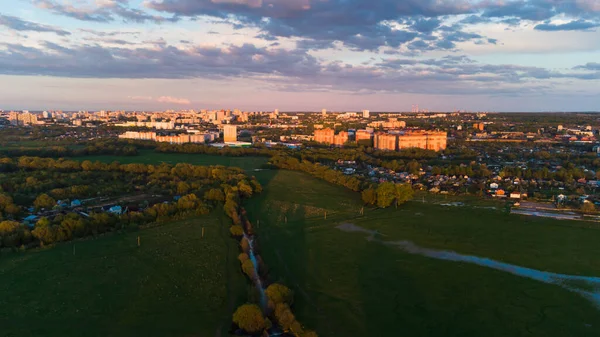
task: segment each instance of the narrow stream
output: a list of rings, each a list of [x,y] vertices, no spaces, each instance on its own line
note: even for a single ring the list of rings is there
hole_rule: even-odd
[[[267,301],[265,291],[263,287],[262,282],[259,275],[259,268],[257,259],[254,250],[254,245],[253,238],[249,237],[244,232],[244,238],[248,239],[249,245],[249,256],[253,264],[255,273],[254,282],[259,292],[260,296],[261,307],[264,311],[267,306]]]
[[[452,251],[439,250],[422,247],[410,241],[384,241],[376,238],[380,233],[357,226],[353,224],[346,223],[335,227],[346,232],[363,232],[369,234],[367,240],[399,248],[409,253],[447,261],[462,262],[469,263],[502,271],[515,275],[546,283],[560,286],[568,290],[579,294],[589,300],[600,310],[600,277],[580,276],[562,274],[547,272],[506,263],[487,258],[470,255],[465,255]]]

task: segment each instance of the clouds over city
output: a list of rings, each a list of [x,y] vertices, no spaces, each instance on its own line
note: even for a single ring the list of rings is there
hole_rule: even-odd
[[[506,1],[448,0],[134,0],[20,0],[22,9],[0,15],[0,25],[7,29],[0,33],[0,74],[11,76],[48,76],[58,78],[141,79],[210,79],[226,85],[232,80],[248,80],[272,92],[356,92],[366,96],[375,93],[416,93],[430,95],[517,95],[563,91],[567,97],[569,88],[587,88],[598,86],[600,70],[596,63],[600,56],[600,0],[510,0]],[[131,96],[132,100],[189,106],[190,101],[173,92],[173,96]]]

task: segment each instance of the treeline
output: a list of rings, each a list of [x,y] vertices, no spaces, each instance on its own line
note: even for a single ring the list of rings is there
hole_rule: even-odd
[[[77,211],[60,207],[52,196],[78,190],[85,194],[91,185],[95,188],[97,181],[87,181],[88,185],[82,186],[77,185],[70,188],[54,189],[36,196],[31,207],[40,212],[41,218],[32,226],[15,221],[23,209],[14,202],[12,196],[4,190],[0,193],[0,218],[9,217],[0,224],[0,248],[26,248],[66,241],[80,237],[129,228],[135,228],[147,224],[182,218],[192,215],[207,214],[211,209],[223,205],[226,213],[233,214],[242,198],[247,198],[263,190],[256,179],[247,177],[241,169],[216,166],[205,167],[182,163],[175,165],[163,164],[159,165],[106,163],[79,162],[70,160],[33,157],[22,157],[18,159],[3,158],[3,163],[10,168],[7,175],[16,174],[20,175],[24,171],[35,174],[40,174],[55,170],[66,172],[78,179],[84,177],[97,177],[88,173],[95,171],[109,173],[114,180],[107,180],[106,184],[115,185],[115,181],[123,183],[119,178],[134,177],[141,189],[152,189],[153,184],[157,186],[154,190],[182,195],[175,201],[171,200],[141,207],[122,214],[112,214],[92,205],[90,210],[87,214],[87,206]]]
[[[383,208],[390,207],[393,203],[397,206],[406,202],[412,199],[414,195],[414,192],[410,184],[397,184],[390,182],[386,182],[372,186],[364,190],[361,194],[363,202],[368,205],[372,205]]]
[[[318,337],[317,333],[304,327],[296,318],[292,311],[293,299],[293,291],[280,283],[273,283],[264,289],[264,299],[259,299],[263,308],[257,304],[253,303],[244,304],[237,308],[233,315],[232,321],[238,328],[251,335],[263,335],[276,326],[285,333],[300,337]],[[233,224],[229,229],[234,238],[238,239],[241,252],[238,257],[242,271],[255,286],[262,287],[262,280],[267,278],[267,269],[265,264],[258,252],[256,246],[252,247],[256,238],[252,224],[249,222],[243,209],[239,209],[237,214],[226,213],[232,218]]]
[[[0,150],[0,154],[9,157],[29,156],[46,157],[58,158],[59,157],[73,157],[91,155],[106,155],[129,156],[134,156],[138,154],[138,146],[132,144],[110,141],[104,142],[95,142],[89,145],[79,146],[75,147],[63,146],[38,147],[28,148],[25,147],[4,149]]]
[[[50,217],[41,217],[35,224],[33,228],[12,220],[7,220],[0,222],[0,248],[30,248],[54,244],[88,236],[94,236],[105,233],[128,229],[136,229],[144,225],[169,221],[175,219],[182,219],[189,216],[208,214],[214,206],[206,200],[202,200],[193,193],[180,198],[177,202],[155,204],[141,211],[133,211],[122,214],[116,214],[104,212],[94,212],[87,214],[80,212],[62,212]]]
[[[305,172],[313,176],[324,180],[328,182],[346,187],[357,192],[368,186],[364,181],[354,176],[345,175],[341,172],[333,169],[327,166],[305,160],[301,161],[293,157],[276,156],[271,159],[270,164],[278,168]]]

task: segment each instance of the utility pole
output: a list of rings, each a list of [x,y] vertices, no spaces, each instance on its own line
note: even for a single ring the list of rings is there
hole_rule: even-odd
[[[139,234],[137,237],[137,246],[140,247],[141,245],[141,240]]]
[[[205,227],[202,227],[202,238],[204,238],[205,231]]]

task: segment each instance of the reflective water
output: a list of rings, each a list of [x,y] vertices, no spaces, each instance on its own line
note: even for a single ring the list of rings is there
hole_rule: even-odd
[[[260,295],[260,299],[262,310],[266,309],[267,301],[265,291],[263,287],[262,282],[259,276],[258,266],[258,262],[254,250],[254,243],[252,238],[244,234],[244,238],[248,239],[249,245],[249,257],[253,264],[255,273],[254,282]]]
[[[368,240],[399,248],[406,252],[410,253],[443,260],[468,263],[506,272],[515,275],[546,283],[560,286],[570,291],[576,292],[594,303],[600,310],[600,277],[580,276],[561,274],[548,272],[506,263],[483,257],[462,254],[452,251],[439,250],[422,247],[410,241],[385,241],[375,238],[380,234],[376,231],[368,230],[355,225],[346,223],[336,227],[347,232],[362,232],[370,234]]]

